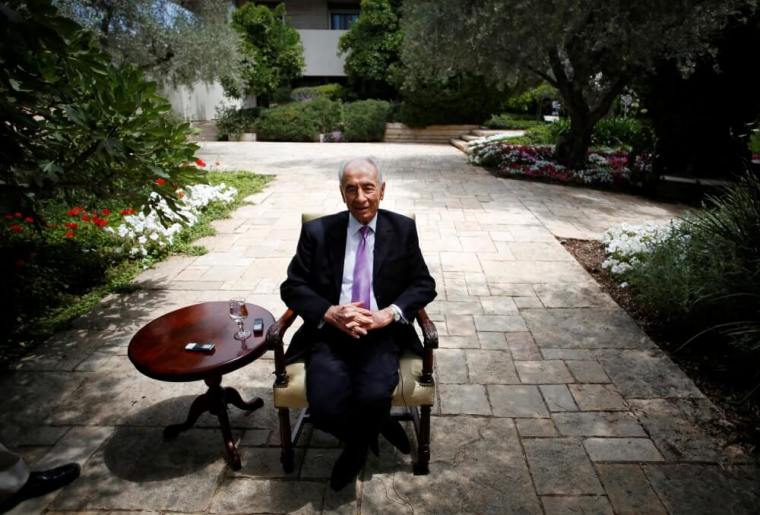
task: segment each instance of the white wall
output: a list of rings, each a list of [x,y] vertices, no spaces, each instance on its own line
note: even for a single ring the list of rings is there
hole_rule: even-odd
[[[338,55],[338,42],[341,35],[347,32],[342,30],[323,30],[301,29],[298,30],[304,49],[305,69],[303,75],[307,77],[310,76],[345,76],[344,67],[344,58]]]
[[[221,84],[217,82],[209,84],[198,82],[191,87],[183,86],[165,88],[162,93],[171,103],[173,112],[188,121],[200,121],[211,120],[216,117],[216,107],[222,105],[234,105],[238,107],[243,106],[243,100],[233,99],[225,96]]]

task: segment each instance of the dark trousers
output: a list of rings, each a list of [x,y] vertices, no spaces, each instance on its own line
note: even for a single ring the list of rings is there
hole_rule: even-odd
[[[377,437],[380,428],[387,420],[390,414],[392,393],[399,379],[398,373],[400,349],[393,339],[390,331],[379,330],[357,340],[346,337],[333,330],[329,341],[320,341],[313,344],[306,370],[306,388],[311,420],[314,426],[335,436],[350,445],[363,446]]]

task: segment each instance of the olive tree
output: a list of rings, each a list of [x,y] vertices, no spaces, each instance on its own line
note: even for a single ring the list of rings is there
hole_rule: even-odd
[[[710,51],[710,38],[725,25],[728,18],[746,8],[753,8],[758,0],[684,0],[680,2],[603,0],[526,0],[509,2],[504,0],[421,0],[404,3],[402,22],[404,37],[402,49],[403,61],[417,63],[412,70],[422,81],[432,76],[447,77],[462,71],[485,75],[497,83],[510,85],[530,77],[542,79],[556,88],[570,117],[570,130],[557,141],[556,158],[563,164],[577,169],[584,165],[593,127],[609,110],[615,99],[636,75],[652,70],[659,59],[670,59],[676,62],[683,73],[688,74],[696,58]]]

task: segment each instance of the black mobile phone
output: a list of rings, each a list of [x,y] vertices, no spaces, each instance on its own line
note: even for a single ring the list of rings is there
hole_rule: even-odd
[[[254,334],[261,334],[263,331],[263,319],[259,318],[255,318],[253,324],[252,329]]]
[[[185,345],[185,351],[198,352],[211,352],[215,349],[215,345],[212,343],[202,343],[191,342]]]

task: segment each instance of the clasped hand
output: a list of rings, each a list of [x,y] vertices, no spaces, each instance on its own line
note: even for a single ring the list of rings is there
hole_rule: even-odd
[[[363,302],[354,302],[354,303],[339,305],[334,305],[329,308],[324,316],[324,320],[350,336],[357,339],[365,335],[370,331],[384,327],[390,324],[393,320],[393,312],[390,307],[376,311],[371,311],[362,307]]]

